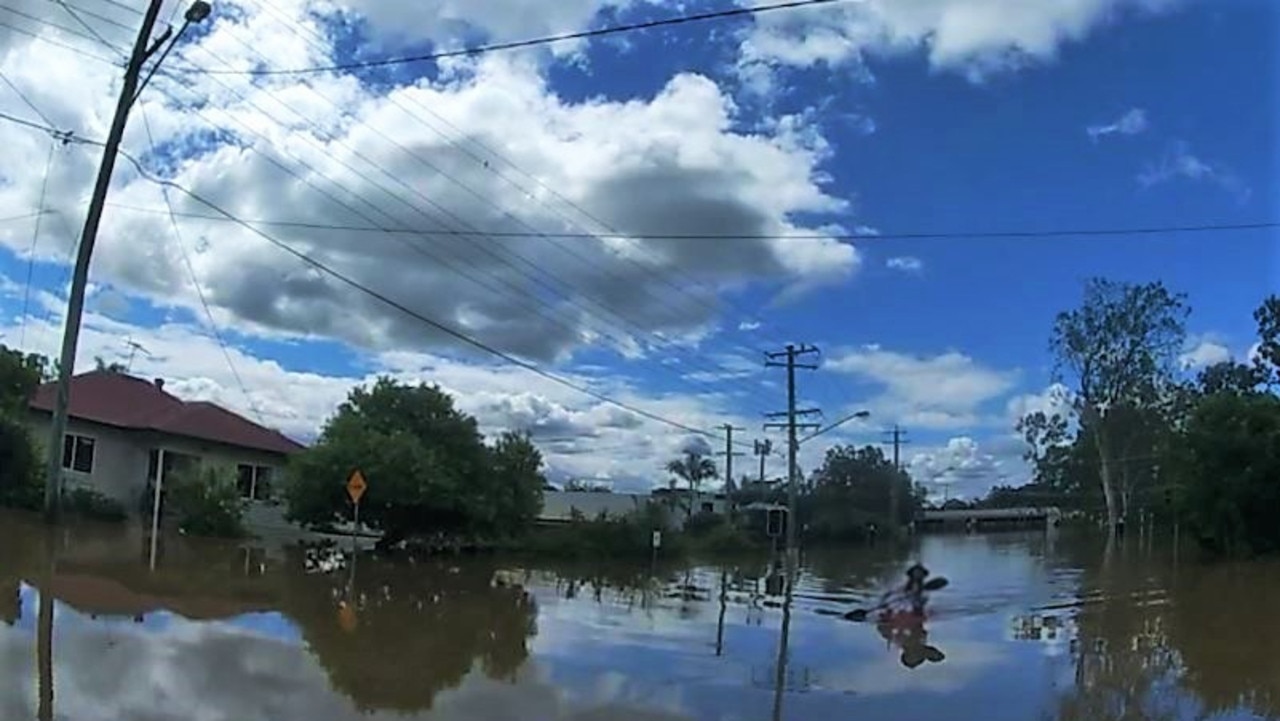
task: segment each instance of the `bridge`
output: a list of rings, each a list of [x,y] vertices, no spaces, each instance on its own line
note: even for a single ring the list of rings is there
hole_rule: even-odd
[[[1058,507],[1048,506],[1046,507],[1025,507],[1001,509],[968,509],[924,510],[920,515],[919,524],[926,527],[956,525],[971,527],[999,525],[1004,526],[1056,525],[1063,515]]]

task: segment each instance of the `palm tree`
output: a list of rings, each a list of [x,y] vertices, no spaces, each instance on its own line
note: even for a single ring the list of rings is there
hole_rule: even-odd
[[[687,451],[682,458],[672,460],[667,465],[667,471],[677,477],[685,481],[696,498],[704,481],[716,478],[718,473],[715,463],[697,452]],[[691,516],[693,505],[691,502],[686,508],[687,515]],[[674,491],[675,480],[672,479],[671,486]]]

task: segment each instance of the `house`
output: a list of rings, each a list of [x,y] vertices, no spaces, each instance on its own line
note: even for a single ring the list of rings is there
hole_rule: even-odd
[[[252,500],[269,500],[288,457],[305,448],[286,436],[209,402],[186,402],[165,391],[163,379],[151,381],[112,371],[95,371],[74,376],[71,381],[68,427],[62,443],[63,487],[87,486],[122,503],[132,513],[150,507],[148,490],[162,467],[165,479],[173,478],[172,474],[197,465],[235,467],[241,497]],[[57,384],[40,385],[30,401],[30,426],[36,439],[47,443]]]

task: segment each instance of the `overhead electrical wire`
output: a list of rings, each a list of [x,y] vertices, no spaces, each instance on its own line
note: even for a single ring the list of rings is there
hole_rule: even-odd
[[[433,222],[441,225],[441,230],[434,229],[427,231],[415,230],[410,235],[422,237],[430,237],[436,235],[450,235],[452,231],[437,218],[432,218],[421,208],[408,201],[401,195],[389,189],[366,174],[340,158],[333,158],[337,163],[358,176],[399,203],[403,204],[411,210]],[[518,253],[512,251],[511,256],[546,280],[535,280],[539,285],[552,292],[556,292],[546,285],[547,281],[563,285],[566,291],[565,302],[587,313],[588,317],[600,318],[599,314],[582,307],[582,303],[576,296],[580,295],[570,286],[564,284],[563,280],[550,273],[539,263],[529,259]],[[409,185],[402,179],[391,175],[380,165],[340,139],[334,138],[333,140],[348,148],[355,155],[371,167],[377,169],[433,207],[459,224],[464,226],[468,225],[466,221],[426,196],[419,190]],[[379,232],[390,232],[396,230],[373,220],[366,214],[353,208],[331,194],[321,189],[308,179],[301,177],[297,172],[267,155],[259,153],[265,158],[283,171],[299,179],[370,223],[369,229]],[[291,158],[313,173],[329,181],[345,191],[377,213],[394,222],[401,222],[395,216],[329,177],[319,170],[297,157]],[[501,294],[501,290],[493,288],[490,282],[459,268],[440,256],[432,254],[430,250],[420,245],[407,243],[406,245],[417,252],[429,254],[436,260],[446,264],[475,283]],[[654,335],[652,331],[648,331],[639,324],[611,309],[597,303],[592,298],[585,299],[607,314],[634,328],[641,335]],[[516,268],[508,259],[482,244],[467,247],[483,252],[528,278],[528,274]],[[707,369],[716,374],[726,374],[726,369],[718,365],[707,365],[712,362],[699,357],[695,358],[691,357],[690,363],[696,368]],[[274,116],[260,105],[220,81],[214,80],[231,93],[274,120]],[[609,332],[609,327],[607,323],[594,329],[596,333],[611,340],[620,348],[630,345]],[[304,140],[332,156],[331,149],[302,134]],[[473,195],[501,212],[505,212],[482,194],[472,191]],[[551,320],[569,332],[576,335],[578,329],[567,326],[552,315]],[[508,284],[522,299],[527,300],[529,296],[525,291]],[[310,122],[308,118],[293,110],[286,104],[280,103],[305,122]],[[327,101],[340,111],[346,113],[331,100],[317,91],[317,96]],[[241,123],[250,133],[266,139],[261,132]],[[226,63],[205,48],[200,49],[220,62]],[[408,148],[396,144],[403,149],[421,160],[421,157]],[[663,346],[669,346],[670,342],[663,338],[655,336]],[[519,219],[507,212],[507,216],[519,223]],[[256,147],[250,146],[251,152],[260,153]],[[483,236],[482,231],[472,230],[470,232]],[[385,134],[373,127],[374,131],[386,138]],[[195,110],[197,114],[205,117],[201,111]],[[430,167],[440,170],[427,161]],[[389,142],[396,143],[394,139],[388,138]],[[695,382],[707,385],[701,380]]]
[[[601,240],[608,238],[620,239],[654,263],[643,263],[632,255],[601,245],[613,258],[632,265],[666,286],[672,292],[687,298],[714,318],[722,312],[721,304],[707,299],[726,300],[717,288],[697,277],[684,272],[677,266],[659,269],[658,265],[667,265],[663,259],[655,257],[647,246],[637,242],[637,237],[620,232],[499,152],[465,132],[410,94],[404,94],[403,98],[456,132],[468,142],[528,178],[545,191],[608,233],[559,234],[537,231],[508,211],[503,213],[535,232],[531,234],[515,233],[500,236],[486,233],[489,237],[538,237],[550,240],[554,238],[585,237]],[[452,137],[406,107],[399,94],[389,94],[386,99],[406,114],[436,134],[487,171],[558,216],[570,226],[585,229],[580,222],[541,198],[539,194],[512,179]],[[277,10],[269,3],[259,3],[258,8],[279,18],[283,27],[305,42],[326,52],[325,39]],[[590,260],[558,243],[553,244],[580,261],[608,274],[614,270],[610,267]],[[645,284],[641,290],[660,304],[667,304],[670,298]],[[755,357],[762,356],[762,349],[734,343],[733,351]],[[743,316],[733,322],[739,325],[754,318],[758,313],[735,307]],[[445,177],[468,190],[466,186],[445,172]],[[242,44],[262,57],[252,46],[241,40]],[[405,151],[416,156],[413,151],[391,140]],[[618,282],[627,283],[630,279],[618,276]],[[690,288],[701,288],[705,293],[691,292]],[[428,161],[426,165],[439,172],[437,168]],[[325,96],[314,89],[310,88],[316,95]],[[729,298],[727,305],[736,307]],[[780,345],[786,341],[774,339]]]
[[[539,187],[599,227],[607,229],[608,233],[583,233],[580,237],[613,238],[631,241],[630,247],[635,248],[648,257],[653,258],[645,246],[633,242],[635,237],[619,232],[609,224],[565,196],[506,156],[457,126],[411,94],[389,94],[387,100],[492,174],[554,213],[571,226],[582,227],[580,223],[503,173],[486,160],[470,150],[464,144],[412,112],[401,100],[406,100],[454,131],[469,144],[473,145],[530,180]],[[721,310],[698,294],[690,293],[682,283],[676,282],[667,274],[658,271],[657,267],[638,262],[635,258],[611,250],[613,256],[632,264],[663,282],[675,292],[686,296],[714,314]],[[324,39],[309,28],[299,25],[267,2],[257,5],[260,9],[279,18],[285,28],[304,41],[325,51]],[[718,295],[717,290],[696,277],[683,273],[678,267],[671,269],[691,285],[704,288],[712,298]],[[562,234],[538,233],[543,237],[579,237],[579,234]],[[308,40],[303,33],[311,36],[315,40]]]
[[[56,124],[42,111],[33,102],[21,89],[18,85],[11,80],[1,69],[0,72],[0,78],[22,101],[31,110],[48,126],[53,126]]]
[[[266,426],[265,418],[247,387],[232,358],[229,348],[214,316],[190,258],[177,218],[172,212],[173,208],[169,196],[168,186],[161,186],[161,191],[164,202],[170,213],[169,217],[174,237],[182,258],[209,324],[211,332],[219,346],[226,363],[232,374],[251,411],[260,425]],[[156,147],[145,106],[140,109],[142,115],[143,123],[150,149],[154,154]]]
[[[4,5],[0,5],[0,11],[5,11],[28,20],[38,25],[51,28],[96,44],[104,44],[112,50],[117,49],[99,35],[90,27],[90,34],[69,28],[20,10]],[[36,34],[27,32],[34,37],[42,37]],[[85,22],[78,16],[74,16],[82,23]]]
[[[626,236],[638,239],[707,240],[787,240],[826,239],[855,240],[909,240],[1054,238],[1084,236],[1133,236],[1192,233],[1235,232],[1280,228],[1280,221],[1260,221],[1247,223],[1220,223],[1162,226],[991,231],[906,232],[851,235],[784,234],[776,235],[680,235],[636,233]],[[351,232],[373,232],[395,234],[422,234],[419,230],[389,230],[375,227],[255,218],[242,221],[256,225],[274,227]],[[542,233],[537,234],[494,231],[431,231],[432,234],[515,238],[538,237],[581,238],[616,237],[608,234]],[[163,209],[109,202],[112,207],[135,212],[165,214]],[[177,216],[230,223],[226,218],[214,215],[178,211]]]
[[[63,0],[52,0],[59,5],[91,35],[101,44],[116,52],[124,52],[121,48],[112,43],[107,40],[92,26],[71,6]]]
[[[736,8],[593,29],[426,54],[289,69],[222,70],[202,68],[184,68],[183,73],[264,76],[271,75],[297,75],[367,69],[421,62],[428,62],[457,57],[464,57],[570,41],[694,23],[758,15],[770,12],[832,4],[848,0],[794,0],[775,4]]]
[[[51,138],[39,194],[38,211],[35,215],[35,220],[31,244],[28,250],[27,270],[23,297],[19,347],[26,348],[26,334],[28,323],[30,295],[34,277],[35,262],[43,216],[47,211],[45,205],[50,174],[52,169],[55,152],[58,146],[57,138]]]
[[[353,278],[281,240],[239,219],[221,206],[178,183],[152,175],[138,159],[122,148],[119,152],[135,169],[139,176],[153,183],[179,191],[196,202],[232,221],[322,274],[366,295],[395,310],[459,341],[560,385],[650,420],[694,434],[722,440],[722,436],[712,431],[698,428],[663,416],[596,390],[499,349],[404,305],[364,283]],[[56,136],[59,131],[52,127],[44,127],[30,121],[21,121],[25,125],[37,128]],[[102,147],[102,142],[74,136],[71,142]]]
[[[0,20],[0,27],[24,35],[41,42],[67,50],[83,57],[114,66],[120,65],[117,61],[85,51],[73,45],[49,38],[41,34],[11,24]],[[93,41],[93,39],[71,31],[71,34]],[[61,29],[66,30],[60,26],[52,25]]]

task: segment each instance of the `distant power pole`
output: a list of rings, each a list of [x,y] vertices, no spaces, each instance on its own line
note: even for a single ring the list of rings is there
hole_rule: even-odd
[[[759,482],[762,486],[765,481],[765,477],[766,457],[772,453],[772,442],[767,439],[754,441],[753,453],[759,457]]]
[[[906,432],[898,424],[894,424],[893,428],[885,431],[889,438],[885,443],[891,443],[893,448],[893,461],[895,469],[901,473],[900,446],[910,442],[905,438]],[[890,488],[890,519],[896,529],[898,524],[899,512],[899,502],[898,485],[895,481]]]
[[[747,430],[744,428],[736,427],[729,423],[725,423],[719,427],[725,431],[725,440],[726,442],[725,451],[716,454],[725,457],[725,486],[726,492],[733,491],[733,457],[745,455],[744,454],[733,450],[733,434],[735,430]]]
[[[786,543],[789,572],[789,583],[793,583],[797,558],[796,534],[797,516],[797,453],[798,449],[797,430],[804,428],[818,429],[820,425],[813,423],[800,423],[797,418],[819,413],[819,409],[796,409],[795,369],[799,368],[816,369],[817,365],[800,363],[797,359],[820,352],[816,347],[808,345],[795,346],[789,343],[784,351],[767,353],[766,367],[783,367],[787,368],[788,404],[787,411],[767,414],[771,418],[786,417],[786,423],[765,423],[765,428],[785,428],[788,432],[788,513],[786,529]]]

